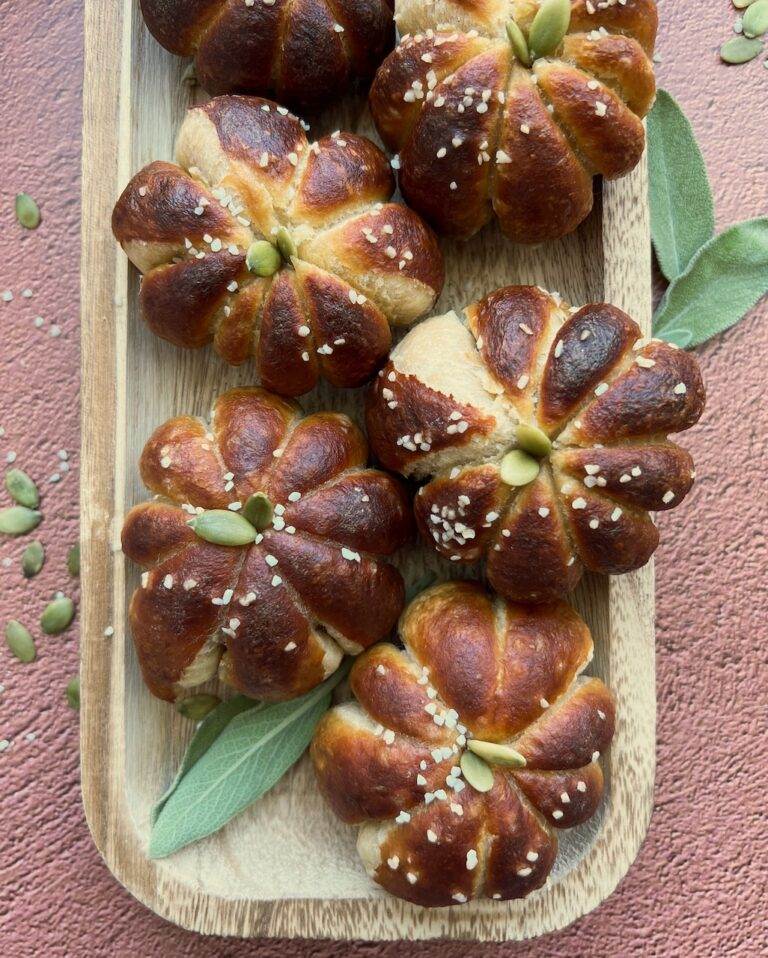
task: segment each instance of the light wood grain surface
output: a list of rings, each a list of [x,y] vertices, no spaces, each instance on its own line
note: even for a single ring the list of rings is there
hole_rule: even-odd
[[[109,222],[114,201],[132,173],[149,160],[172,158],[173,140],[185,108],[201,93],[182,82],[185,63],[165,53],[144,30],[136,0],[87,0],[83,154],[82,409],[83,660],[82,777],[85,809],[94,840],[113,873],[141,902],[178,924],[207,933],[377,939],[446,937],[488,940],[525,938],[559,928],[590,910],[611,893],[635,857],[646,830],[652,805],[655,713],[652,567],[615,579],[588,578],[574,599],[596,636],[594,669],[615,691],[619,702],[619,722],[613,747],[606,757],[607,797],[595,820],[565,836],[551,884],[521,903],[488,902],[429,912],[387,897],[366,877],[355,852],[353,831],[337,822],[322,804],[305,758],[271,793],[218,834],[166,860],[150,863],[145,854],[151,805],[171,779],[190,734],[191,725],[148,694],[142,685],[126,625],[127,602],[139,576],[119,552],[119,532],[125,510],[144,497],[135,466],[141,447],[155,425],[180,411],[205,415],[214,396],[230,386],[255,381],[252,367],[229,368],[209,350],[183,352],[151,336],[138,317],[138,277],[111,237]],[[558,243],[532,249],[513,247],[490,228],[467,245],[446,244],[447,284],[437,309],[458,308],[506,282],[533,282],[558,291],[575,304],[604,299],[624,308],[647,329],[650,322],[650,257],[644,163],[630,177],[604,187],[602,202],[577,234]],[[360,420],[360,392],[321,388],[301,402],[306,409],[337,408]],[[372,133],[363,101],[354,101],[313,127],[314,136],[338,128]],[[415,547],[400,562],[411,582],[429,570],[442,577],[457,571]],[[107,641],[102,632],[111,624],[116,634]]]

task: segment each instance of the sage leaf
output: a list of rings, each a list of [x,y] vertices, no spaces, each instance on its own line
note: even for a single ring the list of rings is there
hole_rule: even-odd
[[[196,762],[200,760],[236,715],[254,708],[267,708],[265,704],[258,702],[243,695],[237,695],[223,702],[207,715],[199,725],[188,746],[177,772],[168,788],[153,806],[149,822],[154,825],[165,804],[178,787],[179,783]]]
[[[654,317],[654,333],[661,338],[682,345],[695,347],[736,323],[751,309],[768,290],[768,216],[734,225],[705,244],[696,255],[685,272],[670,285]],[[687,341],[681,342],[679,337],[688,335]]]
[[[177,711],[186,718],[198,722],[205,718],[217,705],[221,704],[221,699],[217,696],[211,693],[200,693],[183,699],[178,700],[175,705]]]
[[[232,818],[267,792],[301,756],[309,744],[317,723],[330,704],[332,690],[349,671],[343,667],[315,689],[300,698],[247,710],[235,716],[219,734],[205,752],[181,779],[160,810],[150,833],[149,856],[154,859],[165,857],[186,846],[217,831]]]
[[[672,96],[664,90],[659,90],[655,104],[648,117],[649,198],[652,240],[659,265],[665,277],[671,282],[684,271],[697,251],[713,236],[715,225],[712,195],[704,162],[689,121]]]

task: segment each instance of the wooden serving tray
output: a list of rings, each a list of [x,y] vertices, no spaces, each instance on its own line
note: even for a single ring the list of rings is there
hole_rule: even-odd
[[[153,911],[185,927],[209,934],[380,939],[448,937],[487,940],[521,939],[558,929],[597,906],[612,892],[637,854],[651,815],[654,768],[655,689],[652,566],[617,579],[588,578],[574,599],[596,635],[594,670],[619,696],[619,720],[614,744],[605,759],[607,789],[602,811],[586,826],[565,834],[551,884],[520,903],[487,902],[430,911],[388,897],[367,878],[355,852],[354,831],[335,820],[320,800],[306,757],[272,792],[218,834],[165,860],[151,863],[146,856],[150,807],[172,778],[193,727],[166,704],[153,699],[142,685],[127,627],[127,602],[139,576],[119,551],[119,532],[125,510],[144,497],[135,464],[143,444],[156,424],[178,413],[205,414],[216,394],[234,385],[253,382],[253,367],[229,368],[209,350],[182,351],[153,337],[138,318],[136,274],[110,234],[110,215],[115,199],[132,173],[151,159],[171,159],[174,137],[187,105],[200,93],[183,80],[186,63],[164,52],[143,27],[136,0],[87,0],[83,145],[82,338],[82,786],[86,815],[97,846],[116,878]],[[466,245],[445,244],[448,282],[437,309],[460,308],[495,288],[512,282],[541,284],[577,304],[605,300],[624,308],[647,329],[650,322],[650,251],[644,163],[631,176],[605,187],[593,215],[576,234],[559,243],[532,249],[512,246],[491,227]],[[360,98],[313,127],[313,136],[339,128],[372,131]],[[361,393],[325,388],[301,401],[305,408],[333,407],[359,418]],[[415,547],[400,565],[412,582],[429,568],[442,577],[457,571]]]

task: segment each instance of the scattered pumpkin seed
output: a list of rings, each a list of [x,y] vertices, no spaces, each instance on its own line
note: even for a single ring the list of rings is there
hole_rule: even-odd
[[[756,1],[754,0],[733,0],[733,5],[738,9],[744,9]]]
[[[263,493],[259,492],[254,494],[249,497],[240,513],[257,531],[261,531],[269,525],[273,517],[273,507],[271,502],[267,496]]]
[[[80,544],[78,542],[69,549],[66,562],[69,574],[74,577],[79,577],[80,571]]]
[[[35,540],[27,546],[22,555],[21,560],[21,566],[23,574],[26,578],[32,578],[40,572],[43,566],[45,559],[45,553],[42,544],[39,540]]]
[[[492,769],[482,758],[470,751],[464,751],[460,760],[460,768],[465,779],[477,792],[487,792],[492,789],[494,782],[494,775]]]
[[[489,763],[520,768],[527,764],[523,755],[509,746],[475,739],[470,739],[466,746],[474,753]]]
[[[751,38],[760,37],[768,31],[768,0],[757,0],[747,8],[743,18],[743,32],[746,37]]]
[[[280,227],[277,232],[276,237],[276,245],[284,261],[289,261],[297,254],[297,247],[289,231],[284,227]]]
[[[40,512],[26,507],[18,505],[0,510],[0,533],[13,536],[20,536],[32,531],[40,522],[42,517]]]
[[[199,537],[211,543],[227,546],[241,546],[246,545],[254,541],[256,534],[256,528],[243,516],[230,510],[209,510],[188,521],[188,524]]]
[[[249,246],[246,256],[246,263],[248,270],[258,276],[265,277],[270,277],[280,268],[282,260],[279,250],[266,240],[257,240]]]
[[[49,635],[59,634],[65,631],[70,625],[74,617],[75,609],[72,599],[62,596],[51,601],[44,610],[40,619],[40,625],[43,632]]]
[[[25,193],[16,194],[15,203],[15,211],[17,220],[24,228],[32,230],[37,228],[41,221],[41,214],[37,203],[29,194]]]
[[[36,485],[29,475],[20,469],[15,468],[7,471],[5,477],[5,484],[8,491],[15,502],[30,509],[36,509],[39,504],[39,493]]]
[[[524,486],[536,479],[540,466],[539,461],[521,449],[513,449],[504,456],[500,464],[500,475],[503,482],[511,486]]]
[[[506,25],[506,32],[513,52],[518,61],[522,64],[528,66],[530,65],[530,53],[527,41],[522,30],[515,20],[511,18]]]
[[[79,675],[72,678],[68,683],[65,689],[65,695],[69,707],[78,712],[80,708],[80,679]]]
[[[729,64],[740,64],[748,62],[755,58],[761,51],[763,46],[762,41],[758,39],[752,39],[742,36],[735,36],[724,43],[720,48],[720,56],[723,61]]]
[[[201,693],[176,701],[175,706],[176,710],[183,716],[196,721],[200,721],[221,703],[221,699],[216,695],[207,693]]]
[[[33,662],[36,657],[36,650],[34,641],[29,631],[18,620],[10,620],[7,624],[5,630],[6,641],[9,648],[15,657],[20,661],[27,664]]]
[[[552,53],[559,47],[569,28],[571,15],[571,0],[543,0],[534,18],[529,31],[528,44],[532,61],[540,57]]]
[[[520,448],[531,455],[537,457],[543,457],[549,454],[552,447],[552,443],[546,434],[538,427],[526,424],[520,424],[516,430],[516,435]]]

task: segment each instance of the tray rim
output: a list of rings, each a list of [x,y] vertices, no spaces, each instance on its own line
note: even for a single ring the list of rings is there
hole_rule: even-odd
[[[81,722],[82,793],[87,822],[97,848],[115,877],[140,901],[161,916],[188,929],[207,934],[382,940],[445,937],[480,940],[522,939],[560,929],[598,906],[618,885],[639,851],[651,817],[655,760],[655,701],[653,565],[608,582],[607,642],[622,644],[620,670],[612,678],[620,684],[631,676],[637,701],[624,720],[632,727],[633,771],[613,777],[612,794],[600,833],[580,863],[561,878],[521,903],[476,905],[430,911],[393,899],[248,901],[209,896],[168,878],[142,851],[126,804],[121,717],[124,704],[122,661],[118,646],[104,641],[102,633],[123,583],[122,560],[116,552],[115,504],[121,499],[126,463],[118,444],[127,386],[119,374],[119,347],[127,316],[127,262],[107,229],[118,182],[124,182],[131,153],[123,148],[130,138],[130,69],[132,0],[86,0],[83,114],[81,316],[82,424],[81,454],[82,578],[92,586],[83,590],[81,636],[83,688]],[[605,299],[631,312],[647,329],[650,322],[650,245],[646,196],[647,174],[645,157],[633,174],[619,182],[603,185],[602,224]],[[630,731],[621,729],[616,739],[624,753]],[[612,771],[618,760],[616,744],[607,760]]]

